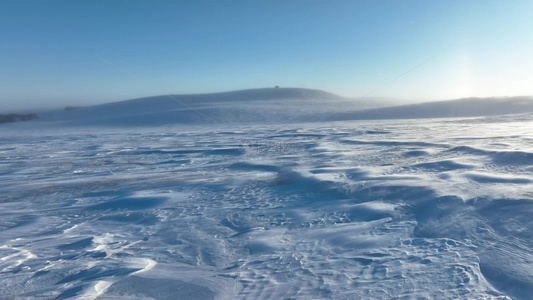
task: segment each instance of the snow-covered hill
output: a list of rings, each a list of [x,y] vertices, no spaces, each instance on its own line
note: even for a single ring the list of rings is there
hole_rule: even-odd
[[[355,99],[346,98],[318,90],[295,88],[266,88],[218,93],[182,95],[167,95],[135,99],[82,108],[57,114],[51,119],[65,121],[77,124],[121,125],[156,125],[176,123],[180,124],[241,123],[246,122],[263,123],[291,122],[308,120],[309,116],[316,115],[325,111],[336,113],[385,106],[386,102],[379,98]]]
[[[394,106],[397,101],[384,98],[347,98],[318,90],[295,88],[264,88],[220,93],[180,95],[167,95],[142,98],[61,111],[40,116],[40,121],[52,121],[61,126],[69,125],[95,125],[106,126],[110,125],[141,126],[181,124],[195,125],[212,124],[220,125],[227,124],[269,124],[353,120],[474,117],[514,114],[533,112],[533,97],[481,98],[472,98]]]
[[[533,97],[505,97],[501,98],[469,98],[454,100],[440,101],[389,107],[358,111],[337,114],[331,115],[330,120],[361,120],[384,119],[403,119],[426,118],[443,118],[491,116],[522,113],[533,112]]]

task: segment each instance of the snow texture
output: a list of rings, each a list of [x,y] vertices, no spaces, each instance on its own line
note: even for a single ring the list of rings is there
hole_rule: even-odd
[[[0,299],[414,299],[530,299],[533,294],[533,114],[484,118],[330,122],[275,125],[171,125],[159,127],[128,127],[56,126],[62,122],[32,122],[6,125],[0,133]]]

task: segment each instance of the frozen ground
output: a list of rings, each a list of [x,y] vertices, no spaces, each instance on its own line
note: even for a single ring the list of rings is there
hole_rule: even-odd
[[[441,299],[451,298],[488,299],[530,299],[533,292],[533,115],[474,119],[346,122],[217,128],[173,126],[158,128],[54,128],[38,130],[11,124],[0,131],[0,299],[264,299],[366,299],[370,298]]]

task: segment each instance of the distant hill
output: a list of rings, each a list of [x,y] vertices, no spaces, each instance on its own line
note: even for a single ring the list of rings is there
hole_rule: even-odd
[[[319,90],[296,88],[263,88],[219,93],[178,95],[165,95],[128,100],[80,108],[66,111],[56,114],[54,120],[65,121],[80,124],[121,125],[159,125],[179,123],[189,124],[210,123],[235,123],[252,122],[267,123],[307,121],[309,116],[315,116],[325,111],[336,113],[386,106],[386,101],[379,98],[353,99],[343,97]]]
[[[176,124],[237,124],[258,123],[262,124],[351,120],[437,118],[492,116],[533,112],[533,97],[483,98],[471,98],[395,106],[390,106],[395,103],[392,99],[378,98],[347,98],[319,90],[296,88],[263,88],[219,93],[180,95],[166,95],[141,98],[73,109],[67,109],[39,119],[77,125],[101,125],[136,126]]]
[[[360,120],[383,119],[405,119],[428,118],[478,117],[483,116],[492,116],[510,114],[515,114],[533,112],[533,97],[505,97],[501,98],[469,98],[454,100],[439,101],[416,104],[397,106],[341,113],[330,116],[327,120]]]

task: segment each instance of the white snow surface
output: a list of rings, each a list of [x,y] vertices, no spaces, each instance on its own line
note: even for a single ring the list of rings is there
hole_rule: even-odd
[[[533,284],[533,114],[471,119],[438,119],[390,121],[350,121],[277,125],[126,127],[45,127],[45,123],[9,124],[0,130],[0,299],[456,299],[531,299]]]

